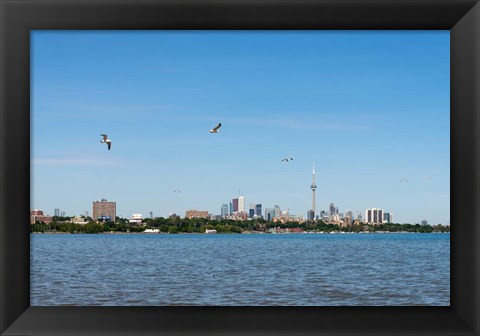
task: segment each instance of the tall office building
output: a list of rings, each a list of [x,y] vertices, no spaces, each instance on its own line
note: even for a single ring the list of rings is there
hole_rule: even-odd
[[[274,218],[280,218],[281,216],[281,210],[279,206],[278,205],[274,205]]]
[[[245,210],[245,199],[243,195],[238,197],[238,211],[240,212],[244,212]]]
[[[60,215],[60,209],[56,208],[54,210],[54,216],[59,217]]]
[[[334,203],[331,203],[329,207],[329,213],[332,217],[335,213],[335,208]]]
[[[233,213],[233,206],[232,202],[229,202],[229,215],[232,215]]]
[[[150,218],[153,219],[153,212],[150,211]]]
[[[315,192],[317,187],[315,183],[315,167],[313,162],[312,173],[312,182],[311,186],[312,194],[312,206],[311,210],[313,211],[313,219],[311,220],[315,219],[316,205]]]
[[[362,221],[362,213],[359,211],[357,211],[356,220],[361,221]]]
[[[371,209],[366,209],[365,216],[365,222],[371,224],[382,224],[383,222],[384,214],[383,216],[384,212],[382,209],[373,208]]]
[[[114,221],[116,217],[116,202],[109,202],[105,199],[102,199],[99,203],[99,201],[93,202],[93,219],[94,221],[106,219],[106,220],[110,220]]]
[[[262,204],[256,204],[255,207],[255,216],[260,217],[262,216]]]
[[[238,198],[234,198],[233,200],[232,198],[233,208],[233,212],[238,212],[239,210],[239,200]]]
[[[255,215],[255,204],[250,204],[248,214],[248,218],[253,218]]]
[[[275,216],[275,209],[270,208],[266,208],[265,211],[265,220],[270,221],[272,221]]]
[[[391,213],[384,213],[384,221],[382,222],[387,223],[393,223],[393,214]]]
[[[229,205],[227,204],[223,204],[221,208],[221,217],[225,218],[226,217],[229,215]]]

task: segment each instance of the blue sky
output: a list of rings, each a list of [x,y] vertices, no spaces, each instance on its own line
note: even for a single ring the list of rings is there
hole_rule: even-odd
[[[92,212],[92,202],[103,198],[117,202],[117,214],[126,217],[139,213],[166,216],[171,212],[184,216],[187,209],[200,209],[219,215],[221,206],[243,192],[247,209],[250,203],[261,203],[264,209],[276,204],[294,214],[305,216],[311,205],[311,163],[316,162],[317,210],[326,209],[332,201],[341,211],[362,211],[373,206],[394,213],[394,222],[448,222],[450,209],[449,31],[177,31],[34,31],[31,36],[32,112],[32,206],[52,215],[56,207],[70,215]],[[112,141],[112,150],[100,143],[100,133],[107,133]],[[219,122],[223,123],[220,133],[211,135],[208,131]],[[281,163],[281,158],[294,157],[293,162]],[[409,183],[399,183],[405,177]]]

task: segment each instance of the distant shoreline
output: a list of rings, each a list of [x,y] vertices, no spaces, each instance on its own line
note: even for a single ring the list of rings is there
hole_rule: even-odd
[[[401,232],[395,231],[371,232],[367,232],[363,231],[361,232],[301,232],[269,233],[261,232],[221,233],[216,233],[217,236],[223,234],[227,235],[236,234],[248,234],[287,235],[321,234],[324,235],[333,234],[340,235],[363,234],[450,234],[450,232],[407,232],[409,231]],[[58,234],[62,235],[69,234],[75,235],[73,234],[90,235],[94,234],[117,235],[128,235],[132,234],[141,235],[183,235],[187,234],[192,235],[215,235],[210,233],[186,233],[182,232],[176,233],[169,233],[161,232],[163,233],[141,232],[109,232],[89,233],[77,232],[79,233],[64,232],[58,231],[56,232],[31,232],[31,234],[44,234],[53,235]]]

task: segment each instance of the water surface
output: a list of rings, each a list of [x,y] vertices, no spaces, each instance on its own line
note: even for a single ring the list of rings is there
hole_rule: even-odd
[[[31,234],[31,306],[81,305],[136,306],[191,305],[312,306],[390,306],[419,305],[450,306],[450,234],[395,234],[380,234],[181,234],[177,235],[159,234]]]

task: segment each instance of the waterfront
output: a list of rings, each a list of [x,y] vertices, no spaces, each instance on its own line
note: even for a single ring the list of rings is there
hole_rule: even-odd
[[[338,234],[234,235],[222,234],[212,235],[192,234],[170,235],[148,234],[47,235],[37,234],[31,235],[31,306],[76,305],[140,306],[185,305],[237,305],[368,306],[375,305],[386,306],[421,305],[448,306],[450,301],[450,234],[399,234]]]

